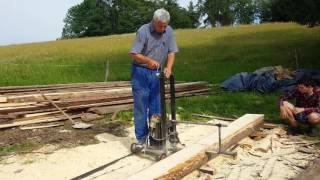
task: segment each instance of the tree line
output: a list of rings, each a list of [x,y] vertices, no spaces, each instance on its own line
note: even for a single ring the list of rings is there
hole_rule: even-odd
[[[237,24],[248,24],[256,22],[262,23],[267,22],[286,22],[291,21],[310,26],[311,27],[319,25],[320,21],[320,0],[200,0],[194,5],[191,1],[187,8],[181,8],[176,0],[84,0],[83,2],[70,8],[64,20],[65,24],[62,33],[62,38],[71,38],[97,36],[135,32],[141,25],[151,21],[155,9],[164,8],[170,12],[171,18],[170,25],[174,28],[195,28],[201,26],[209,26],[213,27]]]

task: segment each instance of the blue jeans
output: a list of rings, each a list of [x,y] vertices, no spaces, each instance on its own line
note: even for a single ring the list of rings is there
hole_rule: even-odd
[[[132,65],[132,71],[131,78],[132,90],[134,102],[134,108],[133,112],[135,129],[135,134],[138,141],[143,140],[148,137],[148,120],[151,116],[156,114],[160,116],[160,79],[156,76],[157,70],[152,70],[134,65]]]

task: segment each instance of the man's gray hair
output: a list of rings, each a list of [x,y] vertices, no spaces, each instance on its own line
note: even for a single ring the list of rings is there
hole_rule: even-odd
[[[168,11],[162,8],[160,9],[158,9],[154,12],[153,21],[160,21],[164,23],[169,23],[170,19],[170,15]]]

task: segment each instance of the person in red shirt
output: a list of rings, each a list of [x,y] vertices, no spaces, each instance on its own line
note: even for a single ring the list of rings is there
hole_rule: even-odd
[[[301,129],[299,124],[305,124],[309,125],[308,133],[311,137],[317,135],[317,132],[315,126],[320,123],[320,88],[315,86],[312,80],[305,78],[303,78],[298,81],[297,86],[295,89],[286,93],[280,97],[278,102],[280,109],[280,118],[288,120],[290,125],[288,129],[290,133],[294,135],[301,133]],[[289,100],[295,100],[295,105],[289,102]]]

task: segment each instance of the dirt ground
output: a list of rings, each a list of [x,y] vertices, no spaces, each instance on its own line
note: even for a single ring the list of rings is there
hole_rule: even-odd
[[[71,128],[70,124],[59,127],[31,130],[10,129],[0,132],[1,149],[12,147],[17,144],[26,144],[26,140],[31,142],[31,149],[25,147],[17,154],[3,152],[6,156],[1,155],[0,168],[0,179],[70,179],[113,161],[123,156],[130,154],[130,144],[135,141],[133,127],[129,127],[126,123],[119,121],[107,123],[100,121],[96,121],[91,129],[81,130],[76,130]],[[272,150],[264,153],[253,151],[254,147],[258,144],[248,138],[245,138],[243,144],[253,144],[252,148],[248,149],[244,146],[238,146],[235,150],[238,154],[237,159],[231,159],[228,157],[220,156],[210,161],[206,165],[215,172],[212,176],[197,170],[185,177],[184,180],[199,179],[261,179],[262,174],[267,174],[264,170],[268,163],[275,167],[269,171],[268,179],[292,179],[300,175],[300,179],[304,179],[304,174],[309,174],[310,178],[319,177],[319,166],[315,163],[310,163],[319,156],[312,154],[305,154],[296,151],[295,146],[287,145],[300,139],[285,136],[282,138],[273,137]],[[152,157],[144,154],[132,155],[84,179],[124,179],[157,162]],[[217,131],[217,127],[206,126],[178,124],[178,129],[180,140],[187,146]]]
[[[0,180],[13,179],[70,179],[80,175],[101,166],[109,163],[125,155],[130,154],[130,146],[132,142],[135,142],[133,126],[126,129],[128,136],[124,137],[115,136],[109,133],[103,133],[94,137],[101,142],[100,143],[83,146],[79,146],[71,148],[61,148],[57,149],[54,145],[47,145],[35,151],[39,153],[16,154],[4,157],[0,165]],[[156,162],[154,157],[143,154],[130,156],[90,176],[85,179],[111,179],[116,180],[124,179],[151,165]],[[211,134],[216,132],[217,128],[210,126],[182,125],[181,123],[178,127],[179,136],[182,142],[187,146]]]
[[[93,144],[98,142],[94,137],[98,134],[105,133],[109,133],[116,136],[122,137],[127,136],[126,128],[127,124],[123,121],[107,122],[107,124],[104,120],[100,120],[89,123],[94,124],[90,129],[73,129],[70,123],[66,122],[64,126],[46,128],[40,129],[26,130],[22,130],[18,128],[13,128],[5,130],[0,130],[0,151],[0,155],[5,155],[12,154],[14,150],[18,153],[22,153],[34,150],[40,148],[45,145],[50,144],[55,146],[58,148],[68,148],[75,147],[81,145]],[[14,149],[9,152],[4,149]]]

